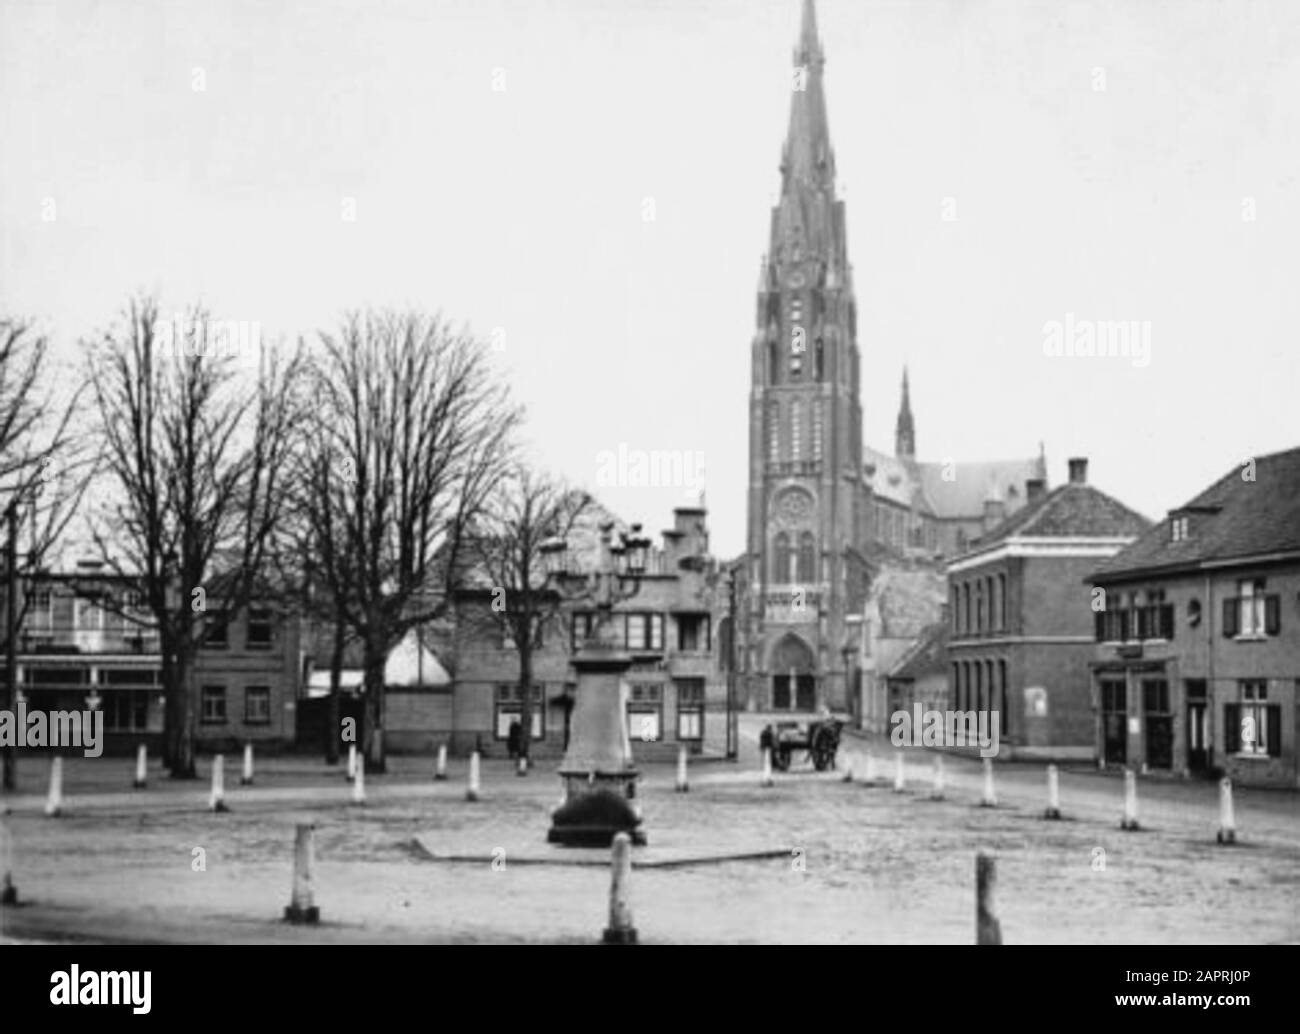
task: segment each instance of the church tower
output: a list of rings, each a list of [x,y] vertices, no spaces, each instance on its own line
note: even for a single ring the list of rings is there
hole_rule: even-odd
[[[835,195],[835,162],[829,136],[823,78],[824,57],[817,31],[813,0],[803,0],[801,31],[795,51],[789,124],[780,162],[781,195],[771,213],[769,248],[760,266],[751,366],[745,663],[751,693],[759,706],[796,710],[846,706],[857,645],[857,629],[850,636],[846,616],[858,612],[865,589],[865,567],[854,543],[865,541],[868,487],[863,471],[856,309],[847,250],[844,204]]]
[[[910,405],[908,377],[906,366],[904,367],[902,383],[901,403],[896,423],[895,448],[895,456],[902,460],[914,461],[916,457],[915,434],[914,421]]]

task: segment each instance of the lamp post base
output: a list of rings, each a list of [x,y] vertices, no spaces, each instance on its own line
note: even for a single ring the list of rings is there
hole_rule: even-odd
[[[630,801],[635,795],[636,770],[600,773],[561,771],[566,793],[566,801],[552,813],[552,825],[547,836],[547,842],[574,847],[609,847],[617,833],[626,832],[635,846],[643,846],[647,843],[645,834],[639,827],[642,821],[637,809]]]

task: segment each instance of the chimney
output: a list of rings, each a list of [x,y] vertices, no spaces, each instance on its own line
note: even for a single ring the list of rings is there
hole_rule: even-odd
[[[1004,520],[1005,516],[1005,504],[1000,498],[990,498],[985,500],[982,527],[983,532],[988,532]]]
[[[1069,458],[1068,464],[1069,470],[1069,483],[1082,485],[1087,483],[1087,467],[1088,461],[1086,457]]]
[[[1032,504],[1042,498],[1045,493],[1046,487],[1046,481],[1040,477],[1026,480],[1026,504]]]

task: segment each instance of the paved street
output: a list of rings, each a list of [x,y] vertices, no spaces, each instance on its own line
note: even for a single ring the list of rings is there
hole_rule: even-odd
[[[1141,780],[1141,833],[1119,831],[1123,780],[1086,771],[1061,772],[1063,822],[1043,821],[1044,779],[1041,765],[998,766],[999,808],[978,808],[981,778],[978,762],[946,758],[947,799],[929,801],[932,754],[907,751],[908,791],[843,782],[841,774],[791,770],[767,790],[759,786],[756,742],[762,716],[742,718],[742,762],[697,765],[689,795],[673,793],[673,766],[649,766],[640,797],[650,839],[715,846],[761,842],[788,850],[784,858],[634,871],[632,911],[643,940],[653,942],[969,943],[973,937],[975,851],[988,848],[999,855],[997,908],[1007,943],[1300,942],[1300,800],[1294,792],[1241,791],[1236,801],[1240,846],[1216,846],[1217,788],[1211,784]],[[207,782],[176,785],[152,772],[149,790],[130,791],[131,762],[119,759],[67,761],[66,814],[57,820],[41,815],[46,765],[24,758],[9,821],[15,840],[15,881],[25,906],[5,911],[3,936],[10,939],[233,941],[591,941],[605,925],[609,876],[603,868],[528,864],[489,865],[430,861],[413,841],[476,846],[487,859],[498,846],[543,839],[560,784],[548,769],[518,779],[504,761],[484,763],[482,801],[464,800],[466,764],[453,758],[448,782],[434,783],[429,758],[397,758],[387,776],[367,778],[367,806],[352,807],[347,781],[312,758],[284,758],[261,763],[255,787],[237,787],[238,766],[227,764],[229,814],[207,813]],[[316,821],[317,899],[325,922],[318,928],[293,929],[276,921],[288,901],[294,821]],[[867,749],[877,755],[877,773],[893,775],[892,747],[849,737],[840,753],[861,780]],[[200,847],[206,871],[193,868]]]

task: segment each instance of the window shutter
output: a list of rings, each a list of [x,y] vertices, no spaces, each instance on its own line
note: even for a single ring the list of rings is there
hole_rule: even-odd
[[[1095,633],[1095,638],[1097,642],[1101,642],[1105,640],[1105,629],[1106,613],[1102,611],[1094,613]]]
[[[1232,637],[1237,634],[1239,626],[1239,602],[1237,598],[1228,598],[1223,601],[1223,636]]]
[[[1267,752],[1269,756],[1277,757],[1281,755],[1281,704],[1271,704],[1266,708],[1267,718]]]
[[[1265,597],[1265,632],[1270,635],[1278,635],[1280,627],[1280,597],[1276,594],[1271,594]]]
[[[1240,717],[1240,704],[1230,703],[1225,705],[1225,754],[1236,754],[1240,749],[1241,722]]]

